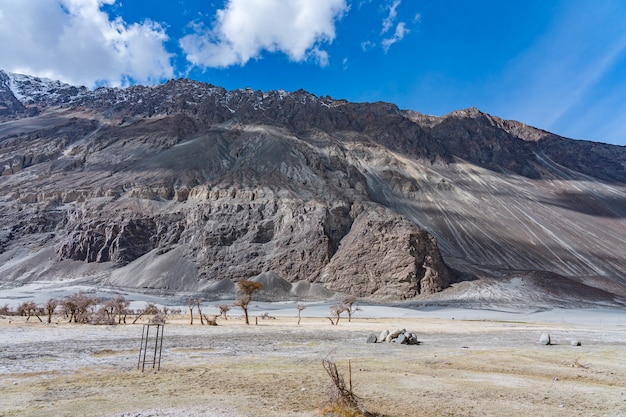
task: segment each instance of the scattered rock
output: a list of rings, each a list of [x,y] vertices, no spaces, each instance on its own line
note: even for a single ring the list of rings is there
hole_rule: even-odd
[[[399,330],[399,329],[390,333],[391,338],[394,339],[398,337],[398,336],[406,331],[405,329]]]
[[[378,337],[377,341],[381,342],[385,341],[386,338],[389,334],[389,330],[383,330]]]
[[[570,343],[571,343],[571,346],[581,346],[581,342],[580,341],[576,339],[572,339]]]
[[[382,331],[376,339],[374,334],[369,334],[367,341],[369,343],[374,343],[374,341],[369,341],[375,338],[375,342],[382,343],[382,342],[403,344],[412,345],[418,345],[420,344],[415,333],[406,331],[405,329],[392,331],[388,330]]]
[[[550,345],[551,343],[551,339],[549,334],[547,333],[542,333],[539,339],[539,343],[543,345]]]
[[[376,343],[378,339],[376,335],[373,333],[372,333],[368,335],[366,342],[369,343]]]

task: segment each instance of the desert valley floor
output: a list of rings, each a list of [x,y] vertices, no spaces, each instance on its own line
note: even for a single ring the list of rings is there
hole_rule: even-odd
[[[197,318],[192,326],[186,314],[169,317],[164,332],[161,371],[137,371],[142,325],[99,326],[68,324],[59,316],[51,325],[8,315],[0,319],[0,416],[88,416],[119,417],[208,416],[221,417],[254,416],[319,416],[332,384],[321,363],[326,358],[333,360],[346,378],[351,374],[354,392],[368,411],[378,416],[625,416],[626,408],[626,315],[619,311],[558,310],[533,314],[478,313],[470,310],[450,310],[439,315],[415,311],[407,317],[402,309],[366,308],[349,321],[345,318],[333,326],[326,316],[305,310],[299,326],[293,308],[269,312],[273,318],[261,319],[261,310],[256,311],[248,327],[235,310],[228,320],[218,319],[218,326],[201,326]],[[389,343],[366,343],[368,334],[403,328],[416,332],[420,345],[412,346]],[[539,344],[540,334],[549,332],[553,345]],[[581,342],[581,346],[571,346],[572,338]]]

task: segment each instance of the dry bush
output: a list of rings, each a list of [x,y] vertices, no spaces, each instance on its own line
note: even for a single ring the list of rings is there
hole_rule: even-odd
[[[115,317],[106,310],[103,305],[96,313],[90,314],[89,323],[93,325],[116,325]]]
[[[322,359],[322,365],[331,379],[332,383],[330,395],[328,401],[322,410],[323,416],[332,417],[362,417],[371,416],[361,404],[361,400],[352,390],[351,368],[349,363],[349,379],[347,384],[344,378],[339,372],[335,363],[328,358]]]
[[[5,305],[0,307],[0,315],[12,315],[13,313],[8,305],[9,304],[5,304]]]
[[[217,326],[217,317],[219,316],[213,315],[209,315],[211,316],[204,315],[204,320],[205,320],[207,325],[213,326]]]
[[[152,324],[165,324],[166,322],[166,314],[162,312],[158,312],[155,316],[150,319],[149,323]]]

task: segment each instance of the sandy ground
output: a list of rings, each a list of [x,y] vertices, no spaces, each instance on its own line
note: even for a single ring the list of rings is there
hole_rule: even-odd
[[[247,327],[239,317],[218,320],[219,326],[201,326],[197,319],[192,327],[186,315],[171,318],[165,326],[161,370],[137,371],[142,325],[97,326],[68,324],[58,320],[50,325],[14,317],[0,317],[0,416],[102,416],[106,417],[155,416],[318,416],[327,399],[331,383],[320,362],[330,357],[347,378],[350,364],[354,390],[368,411],[386,416],[626,416],[626,320],[623,315],[590,323],[579,320],[573,323],[553,321],[440,318],[355,318],[332,326],[326,317],[304,317],[299,326],[295,317],[277,315],[275,319],[260,319]],[[414,331],[422,343],[416,347],[389,343],[366,344],[367,334],[398,328]],[[554,345],[546,346],[537,343],[542,332],[550,332]],[[583,346],[573,347],[570,339],[578,339]]]

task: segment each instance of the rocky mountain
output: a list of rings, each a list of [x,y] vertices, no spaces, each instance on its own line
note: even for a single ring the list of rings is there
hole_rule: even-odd
[[[442,301],[565,303],[622,303],[626,293],[626,147],[563,138],[525,125],[468,109],[437,117],[402,110],[389,103],[352,103],[303,92],[233,90],[183,79],[147,87],[85,89],[54,81],[0,71],[0,285],[18,285],[34,281],[74,280],[95,285],[165,292],[201,292],[209,296],[233,290],[233,282],[250,278],[266,280],[266,294],[284,289],[282,296],[326,297],[334,292],[384,300]]]

